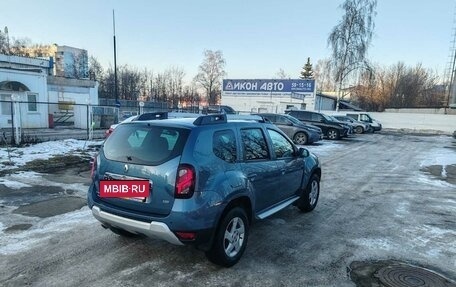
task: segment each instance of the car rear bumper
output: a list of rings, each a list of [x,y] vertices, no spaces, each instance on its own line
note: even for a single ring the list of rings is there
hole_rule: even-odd
[[[92,213],[95,218],[102,223],[111,226],[123,229],[130,232],[135,233],[143,234],[147,236],[156,238],[164,240],[176,245],[184,245],[177,237],[169,228],[165,223],[152,221],[153,222],[144,222],[131,219],[119,216],[103,211],[97,206],[92,206]]]

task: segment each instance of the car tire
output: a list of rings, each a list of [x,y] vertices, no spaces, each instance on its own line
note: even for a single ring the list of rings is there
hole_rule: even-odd
[[[340,138],[340,134],[338,130],[336,129],[331,129],[333,128],[329,129],[327,135],[330,140],[336,140]]]
[[[114,233],[120,236],[125,237],[133,238],[135,237],[139,237],[140,235],[133,233],[127,231],[119,228],[113,227],[109,227],[110,230]]]
[[[302,212],[309,212],[313,210],[316,206],[318,202],[320,190],[320,180],[318,176],[319,175],[313,174],[310,179],[307,185],[296,205]]]
[[[355,133],[360,134],[364,133],[364,130],[362,126],[358,126],[356,127],[355,128]]]
[[[239,261],[245,250],[247,244],[249,228],[249,223],[245,211],[239,207],[235,207],[228,212],[221,220],[216,232],[213,244],[210,250],[206,252],[207,258],[212,262],[218,265],[226,267],[231,267]]]
[[[304,145],[308,143],[308,136],[303,132],[299,132],[294,135],[293,140],[295,143],[296,144],[300,145]]]

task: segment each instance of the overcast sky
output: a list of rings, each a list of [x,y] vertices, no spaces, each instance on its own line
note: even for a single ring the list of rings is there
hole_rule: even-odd
[[[2,0],[0,12],[0,27],[8,26],[10,37],[20,38],[27,37],[34,43],[67,45],[86,49],[106,67],[113,62],[113,36],[112,11],[115,10],[118,65],[126,64],[159,72],[171,66],[178,66],[186,71],[186,79],[191,79],[196,73],[205,49],[221,50],[226,60],[227,78],[272,78],[281,68],[291,77],[297,77],[308,56],[314,64],[320,59],[331,56],[326,42],[330,31],[341,19],[343,11],[338,7],[342,1],[330,0],[315,1],[297,0],[290,1],[248,0],[219,1],[215,0],[168,0],[120,1],[84,0],[73,1],[51,0]],[[409,65],[421,63],[426,67],[443,72],[449,60],[450,48],[454,26],[455,0],[428,1],[418,0],[378,0],[375,34],[369,53],[370,59],[376,63],[389,65],[402,61]]]

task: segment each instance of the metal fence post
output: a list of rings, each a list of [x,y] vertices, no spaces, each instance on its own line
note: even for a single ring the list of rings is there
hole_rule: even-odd
[[[11,138],[11,144],[14,145],[15,143],[15,139],[14,141],[15,137],[14,124],[14,111],[12,98],[10,103],[11,115],[11,122],[12,126],[11,131],[12,131]]]
[[[86,105],[86,120],[87,124],[86,122],[87,126],[87,140],[89,140],[89,105]]]

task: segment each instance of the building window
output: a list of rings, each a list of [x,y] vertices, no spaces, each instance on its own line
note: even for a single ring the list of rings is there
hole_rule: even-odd
[[[28,101],[28,111],[31,112],[36,112],[37,110],[37,95],[35,94],[29,94],[27,95]]]
[[[0,95],[0,115],[11,115],[11,95],[1,94]]]

